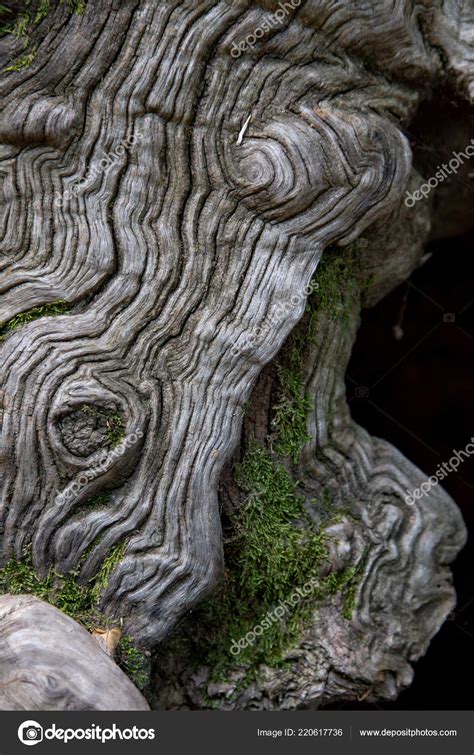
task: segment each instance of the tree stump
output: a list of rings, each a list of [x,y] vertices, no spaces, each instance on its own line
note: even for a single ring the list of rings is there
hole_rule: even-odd
[[[265,521],[267,489],[258,491],[248,479],[237,484],[231,467],[244,425],[264,463],[298,483],[286,503],[303,507],[293,523],[314,546],[313,576],[321,582],[315,604],[292,647],[293,669],[256,664],[253,684],[247,686],[248,663],[217,684],[206,666],[193,680],[164,661],[171,680],[162,680],[163,695],[205,706],[213,695],[222,707],[295,707],[360,696],[393,698],[411,680],[410,662],[419,657],[455,602],[448,566],[465,541],[464,526],[456,506],[439,486],[413,506],[406,497],[425,477],[390,444],[370,436],[350,420],[342,383],[362,304],[371,305],[404,279],[419,262],[430,225],[429,201],[408,207],[403,199],[421,186],[406,134],[419,104],[443,84],[470,103],[474,95],[472,15],[468,2],[430,0],[414,6],[409,0],[363,2],[243,0],[137,0],[55,3],[49,11],[33,0],[25,14],[20,3],[9,2],[13,33],[0,37],[2,108],[0,119],[2,174],[2,493],[0,554],[4,568],[29,560],[38,585],[57,573],[74,578],[90,610],[119,622],[142,650],[156,649],[183,618],[221,584],[225,576],[221,513],[231,518],[249,499],[263,501],[257,522]],[[294,356],[283,353],[278,376],[275,359],[292,332],[307,325],[306,298],[314,290],[317,310],[307,341],[294,347],[300,356],[296,388],[280,377],[294,369]],[[312,288],[321,257],[328,260],[328,288]],[[250,447],[244,435],[241,458]],[[289,411],[281,409],[285,389]]]

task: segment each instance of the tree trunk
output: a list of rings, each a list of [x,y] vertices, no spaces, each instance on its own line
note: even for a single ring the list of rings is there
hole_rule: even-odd
[[[411,2],[307,0],[290,3],[207,0],[138,0],[55,3],[48,13],[32,0],[24,24],[0,39],[4,107],[0,117],[3,203],[2,351],[3,453],[1,553],[6,591],[40,586],[63,609],[65,580],[75,581],[84,612],[107,625],[124,618],[125,630],[142,649],[155,649],[180,620],[224,580],[227,609],[236,597],[244,628],[310,578],[314,578],[312,597],[301,600],[296,620],[272,624],[271,650],[260,645],[241,664],[226,645],[203,663],[195,646],[187,657],[198,669],[191,680],[172,654],[161,651],[158,664],[165,702],[228,707],[292,707],[357,696],[393,697],[411,680],[410,662],[420,656],[455,601],[447,567],[465,540],[464,526],[455,505],[438,485],[426,499],[407,505],[405,497],[425,479],[396,449],[353,425],[345,401],[343,381],[362,301],[372,304],[407,276],[418,263],[429,228],[429,203],[401,200],[420,186],[404,131],[419,103],[443,83],[468,100],[474,96],[472,24],[467,3],[433,0],[413,9]],[[259,553],[263,577],[250,571],[256,552],[239,550],[254,527],[262,541],[268,516],[268,548]],[[197,635],[216,614],[216,598],[197,610]],[[323,268],[305,315],[306,297],[323,251]],[[219,482],[225,534],[233,539],[225,573]],[[238,475],[232,466],[246,412]],[[234,626],[224,626],[221,639],[238,641]],[[190,632],[186,626],[176,638],[188,647]],[[248,615],[239,578],[248,586]],[[273,361],[299,321],[289,346]],[[208,660],[223,669],[218,682]],[[52,572],[63,574],[59,594]]]

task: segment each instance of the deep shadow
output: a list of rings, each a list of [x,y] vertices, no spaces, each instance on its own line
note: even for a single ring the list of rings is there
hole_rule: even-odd
[[[388,440],[429,476],[441,462],[449,459],[453,451],[463,449],[474,434],[474,401],[473,378],[474,356],[474,239],[472,235],[431,244],[427,251],[433,256],[403,284],[374,308],[363,313],[361,325],[347,372],[347,392],[353,418],[372,434]],[[460,507],[470,533],[469,542],[458,558],[453,569],[459,604],[432,642],[426,656],[416,664],[414,683],[393,703],[382,703],[376,706],[348,703],[330,707],[352,709],[473,709],[470,680],[474,646],[474,567],[472,555],[474,516],[474,457],[464,461],[456,473],[451,473],[442,483]],[[404,332],[399,341],[394,335],[398,326]]]

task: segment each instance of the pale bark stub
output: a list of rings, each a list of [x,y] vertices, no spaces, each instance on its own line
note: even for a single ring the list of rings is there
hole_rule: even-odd
[[[131,710],[150,710],[146,700],[127,677],[84,628],[52,606],[31,596],[15,596],[5,595],[0,598],[0,710],[93,710],[98,711]]]

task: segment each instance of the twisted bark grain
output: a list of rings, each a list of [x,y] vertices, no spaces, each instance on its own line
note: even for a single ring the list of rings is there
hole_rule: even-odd
[[[179,618],[215,586],[224,570],[217,490],[220,473],[238,443],[243,408],[262,369],[274,356],[303,313],[303,302],[260,343],[248,345],[247,339],[277,301],[305,291],[326,245],[350,243],[368,227],[396,214],[411,171],[411,151],[403,132],[421,98],[447,77],[463,96],[472,97],[472,41],[468,3],[371,0],[371,4],[307,0],[236,61],[230,51],[278,7],[276,2],[106,0],[88,4],[85,16],[70,16],[61,4],[32,33],[38,54],[29,69],[1,75],[0,86],[5,105],[0,116],[2,217],[1,320],[61,299],[72,309],[66,314],[38,319],[10,333],[2,343],[2,443],[1,554],[3,562],[31,547],[36,572],[79,570],[82,581],[92,578],[114,546],[125,543],[124,555],[112,573],[101,606],[113,618],[123,617],[128,631],[146,648],[162,641]],[[370,489],[362,538],[377,530],[374,512],[384,496],[378,483],[404,463],[396,451],[352,428],[337,443],[350,445],[352,455],[335,451],[333,463],[360,491],[360,474]],[[126,435],[143,434],[109,468],[83,485],[74,500],[58,505],[56,496],[112,449],[104,428],[94,425],[92,444],[79,414],[84,406],[99,415],[119,415]],[[440,500],[430,513],[418,511],[416,540],[430,542],[451,527]],[[416,550],[397,567],[399,583],[412,579],[420,564]],[[324,394],[345,417],[339,394],[326,390],[316,366],[311,389]],[[8,63],[21,47],[10,37],[0,39],[0,58]],[[462,524],[455,518],[450,557],[462,541]],[[102,491],[110,491],[109,502],[87,510],[87,502]],[[77,196],[72,189],[92,168],[98,169]],[[395,504],[391,527],[403,526],[404,512]],[[306,454],[308,480],[313,480],[313,447]],[[325,444],[315,423],[313,444]],[[363,609],[368,617],[371,594],[367,591]]]

